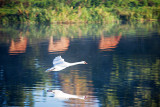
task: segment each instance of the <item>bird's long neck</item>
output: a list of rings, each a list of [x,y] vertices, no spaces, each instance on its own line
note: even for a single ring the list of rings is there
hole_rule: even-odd
[[[84,64],[84,62],[82,61],[78,62],[72,63],[69,63],[69,66],[72,66],[80,64]]]

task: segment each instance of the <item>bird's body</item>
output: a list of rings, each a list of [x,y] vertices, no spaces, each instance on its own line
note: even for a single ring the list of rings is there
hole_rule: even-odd
[[[86,97],[85,96],[81,96],[69,94],[65,93],[60,90],[48,90],[48,92],[52,92],[54,94],[54,98],[58,99],[62,99],[60,100],[65,99],[80,99],[84,100]]]
[[[59,56],[55,57],[55,59],[53,61],[53,67],[50,68],[46,70],[46,72],[55,71],[59,71],[65,69],[66,67],[73,66],[79,64],[88,64],[84,61],[83,61],[72,63],[65,62],[63,58],[60,56]]]

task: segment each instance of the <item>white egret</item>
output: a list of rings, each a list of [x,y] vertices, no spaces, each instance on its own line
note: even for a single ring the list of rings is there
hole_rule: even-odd
[[[57,56],[57,58],[56,56],[54,60],[53,58],[53,67],[50,68],[45,71],[46,72],[55,71],[59,71],[65,69],[67,67],[76,65],[81,64],[88,64],[84,61],[77,62],[71,63],[65,62],[63,58],[61,56]]]

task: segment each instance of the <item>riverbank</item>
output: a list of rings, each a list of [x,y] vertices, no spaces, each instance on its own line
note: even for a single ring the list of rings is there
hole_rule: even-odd
[[[151,6],[146,5],[142,6],[136,5],[138,6],[124,6],[118,5],[120,6],[115,5],[109,6],[100,4],[97,6],[85,6],[67,5],[64,3],[60,3],[57,5],[52,5],[46,4],[46,6],[43,6],[45,2],[37,4],[34,2],[29,1],[27,2],[17,2],[19,3],[14,2],[11,7],[6,5],[0,7],[0,23],[2,24],[15,23],[44,23],[42,24],[61,23],[108,23],[124,21],[136,21],[134,20],[143,21],[156,21],[160,19],[160,8],[159,3],[156,7],[155,5]]]

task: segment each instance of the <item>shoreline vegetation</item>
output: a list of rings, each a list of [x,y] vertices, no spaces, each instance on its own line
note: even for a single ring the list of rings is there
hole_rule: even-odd
[[[19,23],[27,23],[31,24],[34,23],[45,24],[60,23],[64,23],[68,24],[73,23],[107,23],[125,21],[156,21],[160,20],[160,0],[0,0],[0,23],[2,24]]]

